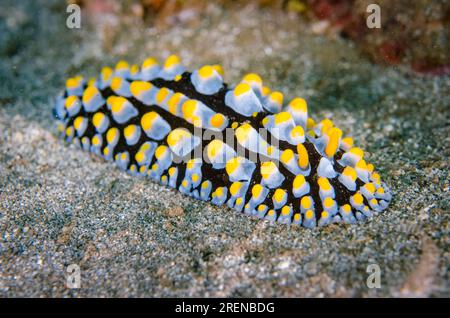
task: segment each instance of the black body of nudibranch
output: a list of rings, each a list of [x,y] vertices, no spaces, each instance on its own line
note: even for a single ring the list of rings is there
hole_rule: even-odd
[[[295,98],[283,107],[283,94],[266,88],[257,74],[247,74],[238,85],[231,87],[222,82],[223,70],[219,65],[207,65],[191,73],[185,71],[177,56],[170,56],[161,67],[153,57],[145,60],[141,67],[121,61],[114,68],[104,67],[99,77],[86,81],[80,76],[67,79],[65,92],[58,97],[54,111],[59,123],[58,130],[65,140],[116,163],[118,167],[136,176],[147,177],[198,199],[233,208],[237,211],[272,221],[309,227],[321,226],[334,222],[352,223],[369,218],[373,215],[386,209],[391,199],[391,193],[371,164],[364,161],[364,153],[360,148],[354,147],[352,137],[342,137],[342,132],[329,118],[316,123],[309,115],[306,102],[303,98]]]

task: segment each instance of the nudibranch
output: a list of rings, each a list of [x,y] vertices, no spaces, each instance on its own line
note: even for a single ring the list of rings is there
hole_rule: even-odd
[[[187,72],[176,55],[171,55],[161,66],[155,58],[147,58],[140,67],[120,60],[114,68],[104,67],[98,77],[86,80],[81,76],[68,78],[64,92],[57,97],[54,114],[58,121],[58,132],[66,141],[115,163],[120,168],[133,175],[145,177],[178,190],[186,195],[218,205],[225,205],[238,211],[274,222],[300,225],[311,228],[336,222],[353,223],[366,219],[388,208],[392,194],[372,165],[364,160],[364,150],[354,146],[352,138],[343,136],[343,132],[328,118],[317,122],[309,116],[306,100],[297,97],[285,104],[283,93],[269,89],[257,74],[247,74],[235,87],[223,83],[223,71],[220,65],[206,65],[193,72]]]

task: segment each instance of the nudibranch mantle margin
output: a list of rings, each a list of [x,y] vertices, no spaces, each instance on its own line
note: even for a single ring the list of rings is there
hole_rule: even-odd
[[[303,98],[295,98],[285,105],[283,93],[267,88],[257,74],[246,74],[238,85],[231,87],[223,82],[223,69],[218,65],[206,65],[191,73],[186,71],[177,56],[171,54],[161,66],[155,58],[147,58],[140,67],[120,60],[114,68],[104,67],[98,77],[85,81],[82,76],[68,78],[64,92],[57,97],[54,114],[58,121],[58,133],[67,141],[117,164],[119,168],[133,175],[145,177],[178,190],[186,195],[218,205],[225,205],[240,212],[273,222],[301,225],[308,228],[339,222],[353,223],[367,219],[387,208],[392,197],[391,192],[372,165],[364,160],[364,151],[354,146],[352,137],[344,137],[342,132],[329,118],[316,123],[308,114],[308,105]]]

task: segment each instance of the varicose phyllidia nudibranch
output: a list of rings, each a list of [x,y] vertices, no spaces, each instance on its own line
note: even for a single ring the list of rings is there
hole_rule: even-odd
[[[238,211],[268,220],[282,223],[302,225],[309,228],[335,222],[356,223],[386,209],[391,199],[391,192],[370,163],[365,162],[363,150],[354,146],[352,137],[343,138],[341,130],[328,118],[316,123],[309,115],[306,100],[297,97],[283,107],[283,93],[269,90],[257,74],[247,74],[238,85],[231,87],[223,82],[223,71],[219,65],[206,65],[191,73],[186,72],[177,56],[171,55],[161,67],[155,58],[146,59],[140,67],[120,60],[114,68],[104,67],[99,77],[86,81],[80,76],[67,79],[65,92],[57,97],[54,113],[58,120],[58,131],[65,140],[116,163],[118,167],[134,175],[143,176],[177,189],[183,193],[218,205],[224,204]]]

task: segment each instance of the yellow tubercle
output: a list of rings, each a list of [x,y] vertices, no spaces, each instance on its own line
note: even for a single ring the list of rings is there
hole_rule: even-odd
[[[267,206],[263,204],[262,204],[258,206],[258,211],[260,212],[264,212],[267,208]]]
[[[299,165],[301,169],[306,170],[309,166],[309,156],[307,151],[304,145],[302,144],[298,144],[297,147],[297,152],[299,157],[298,162]]]
[[[291,210],[288,206],[283,206],[281,210],[281,214],[285,216],[288,216],[290,214]]]
[[[169,175],[170,176],[171,176],[175,175],[176,169],[175,167],[171,167],[171,169],[170,167],[168,171]]]
[[[221,65],[217,64],[213,65],[212,64],[212,68],[222,77],[224,76],[224,71]]]
[[[342,142],[347,145],[349,146],[347,147],[353,147],[354,142],[353,138],[349,137],[346,137],[342,139]]]
[[[224,192],[223,187],[218,187],[215,191],[216,196],[220,197],[224,195]]]
[[[255,184],[253,187],[251,193],[252,191],[252,197],[254,198],[258,198],[261,194],[263,190],[263,187],[259,184]]]
[[[176,55],[170,55],[166,60],[164,64],[164,68],[167,69],[172,68],[172,67],[181,63],[180,58]]]
[[[207,152],[208,158],[214,158],[222,151],[224,147],[224,143],[220,140],[219,139],[215,139],[209,143],[207,147]]]
[[[319,186],[321,190],[327,191],[331,189],[331,185],[329,181],[326,177],[319,177],[317,183],[318,181]]]
[[[293,184],[293,188],[296,189],[300,188],[301,187],[305,184],[306,181],[304,176],[300,174],[298,175],[294,178]]]
[[[307,111],[307,103],[305,100],[305,99],[297,97],[298,98],[294,98],[289,104],[290,108],[295,111],[298,112],[306,113]]]
[[[277,169],[275,163],[274,163],[271,161],[266,161],[261,164],[261,175],[263,179],[266,179],[270,177]]]
[[[122,79],[123,78],[115,76],[117,77],[113,77],[113,78],[110,85],[111,89],[116,90],[118,90],[120,88],[122,81]]]
[[[360,205],[363,203],[363,197],[359,192],[353,195],[353,199],[355,203],[355,204]]]
[[[96,134],[92,139],[92,143],[95,147],[96,146],[100,145],[100,139]]]
[[[171,131],[167,137],[167,141],[168,145],[172,147],[176,145],[180,140],[186,138],[190,138],[191,136],[191,135],[187,130],[183,129],[176,129],[172,131]]]
[[[95,84],[96,80],[96,78],[90,78],[88,81],[87,86],[93,86]]]
[[[117,138],[118,132],[119,134],[118,128],[114,127],[108,130],[106,135],[106,139],[109,144],[113,143],[113,141]]]
[[[154,66],[158,64],[158,62],[155,58],[151,57],[147,58],[142,64],[142,66],[143,70],[145,68],[149,68]]]
[[[177,113],[177,109],[181,99],[183,96],[184,95],[178,92],[174,94],[173,94],[167,103],[168,107],[170,113],[175,114]]]
[[[164,157],[168,150],[167,146],[163,145],[159,145],[161,146],[158,146],[155,152],[155,155],[156,159],[160,160],[161,159]]]
[[[274,194],[273,197],[274,198],[276,202],[282,202],[286,194],[286,192],[282,189],[276,189]]]
[[[348,204],[346,204],[342,206],[344,212],[348,214],[349,213],[351,212],[351,206]]]
[[[74,128],[78,130],[81,126],[84,120],[85,119],[81,116],[78,116],[74,121]]]
[[[324,207],[327,208],[331,208],[334,204],[334,200],[330,197],[326,197],[323,202]]]
[[[294,153],[293,150],[289,149],[287,149],[283,151],[280,158],[282,162],[286,164],[291,161],[294,157]]]
[[[109,67],[103,67],[101,71],[101,76],[103,81],[108,81],[112,75],[113,73],[113,69]]]
[[[140,147],[141,152],[142,151],[144,151],[144,152],[149,150],[150,148],[150,144],[146,143],[144,144]]]
[[[82,99],[83,103],[89,103],[95,95],[99,94],[99,93],[98,89],[94,86],[88,86],[85,90],[83,94],[83,95]]]
[[[357,177],[357,173],[356,172],[352,167],[348,166],[346,166],[343,171],[342,173],[343,175],[348,177],[351,178],[352,181],[355,181]]]
[[[218,128],[222,127],[225,119],[223,114],[222,114],[219,113],[212,116],[210,122],[213,127]]]
[[[129,67],[129,63],[124,60],[120,60],[116,65],[116,70],[121,70],[130,68]]]
[[[141,125],[144,130],[145,131],[149,130],[152,128],[154,120],[158,117],[158,114],[156,112],[152,111],[153,112],[149,112],[143,115],[141,119]]]
[[[92,119],[92,121],[93,125],[97,128],[99,128],[105,117],[106,116],[103,113],[99,112],[96,113],[95,113]]]
[[[182,104],[182,110],[183,116],[187,121],[191,120],[197,108],[197,101],[195,100],[189,99]]]
[[[131,93],[135,96],[139,96],[142,93],[148,91],[152,88],[153,85],[151,83],[143,81],[133,81],[130,85],[130,89]]]
[[[248,73],[243,77],[243,81],[251,83],[254,82],[260,84],[262,84],[262,80],[260,76],[254,73]]]
[[[309,116],[306,122],[306,126],[308,130],[309,130],[313,129],[316,124],[315,121],[311,118]]]
[[[325,154],[330,158],[332,158],[335,154],[338,149],[340,141],[342,135],[342,131],[338,128],[334,127],[329,130],[329,140],[325,149]]]
[[[136,125],[128,125],[124,130],[124,135],[126,139],[130,138],[135,134],[136,130]]]
[[[362,159],[358,161],[355,166],[356,168],[364,170],[367,170],[367,166],[365,160]]]
[[[283,123],[287,121],[292,120],[292,115],[288,112],[281,112],[274,115],[275,120],[275,124],[278,124],[276,125]]]
[[[246,141],[250,132],[252,128],[253,127],[249,124],[247,123],[242,125],[235,130],[235,135],[238,141],[242,143]]]
[[[77,88],[80,84],[80,80],[74,77],[75,78],[68,78],[66,81],[66,88],[70,89]]]
[[[269,95],[271,91],[269,87],[265,86],[263,86],[262,89],[262,95],[265,96]]]
[[[251,89],[251,88],[248,84],[244,83],[239,83],[234,89],[234,95],[237,97],[242,95],[250,91]]]
[[[379,174],[374,172],[371,177],[378,183],[380,182],[380,178]]]
[[[206,66],[201,67],[198,71],[199,76],[204,79],[206,79],[212,77],[214,73],[214,71],[213,67],[209,65],[204,65]]]
[[[70,108],[71,106],[79,100],[77,96],[73,95],[71,95],[67,97],[65,101],[65,105],[66,109]]]
[[[303,137],[305,135],[303,127],[299,126],[295,126],[292,130],[291,132],[291,136],[294,138]]]
[[[366,190],[367,190],[371,193],[373,194],[373,192],[374,194],[376,189],[374,184],[372,183],[366,183],[364,186]]]
[[[354,154],[358,156],[362,159],[364,156],[364,151],[361,149],[357,147],[354,147],[349,150],[349,153]]]
[[[235,170],[239,167],[240,163],[239,164],[239,159],[240,158],[236,157],[231,159],[226,163],[226,171],[229,175],[233,174]]]
[[[145,158],[145,156],[143,152],[140,151],[136,153],[135,158],[138,163],[141,163]]]
[[[321,134],[327,134],[328,130],[330,130],[333,126],[334,125],[332,121],[330,119],[326,118],[325,118],[318,124],[322,125],[321,130]]]
[[[70,126],[66,128],[66,135],[69,136],[73,135],[74,131],[73,128],[74,130],[74,128]]]
[[[269,122],[269,116],[265,116],[267,117],[263,118],[262,123],[265,127]]]
[[[191,119],[192,124],[196,127],[198,128],[202,128],[203,127],[203,123],[200,117],[196,115],[194,115]]]
[[[309,209],[312,205],[312,201],[309,196],[304,196],[303,198],[302,196],[301,202],[301,206],[305,209]]]
[[[169,90],[166,88],[164,87],[160,89],[156,95],[156,101],[158,104],[162,104],[168,95],[169,94]]]
[[[133,75],[138,73],[139,71],[139,66],[135,64],[133,64],[130,68],[130,73],[133,74]]]
[[[195,159],[191,159],[187,162],[186,166],[188,170],[192,170],[195,166],[196,161]]]
[[[127,101],[127,99],[121,96],[117,96],[112,100],[112,104],[111,109],[113,113],[121,112],[122,108]]]
[[[309,220],[313,218],[314,216],[314,212],[311,210],[307,210],[305,213],[305,218]]]
[[[109,96],[106,100],[107,105],[110,107],[112,107],[113,103],[114,105],[114,100],[115,100],[117,96],[113,95]]]
[[[233,182],[231,186],[230,187],[230,192],[232,196],[236,196],[239,192],[241,190],[242,184],[241,182]]]
[[[283,94],[280,92],[276,91],[271,93],[269,98],[273,101],[281,105],[283,104]]]

